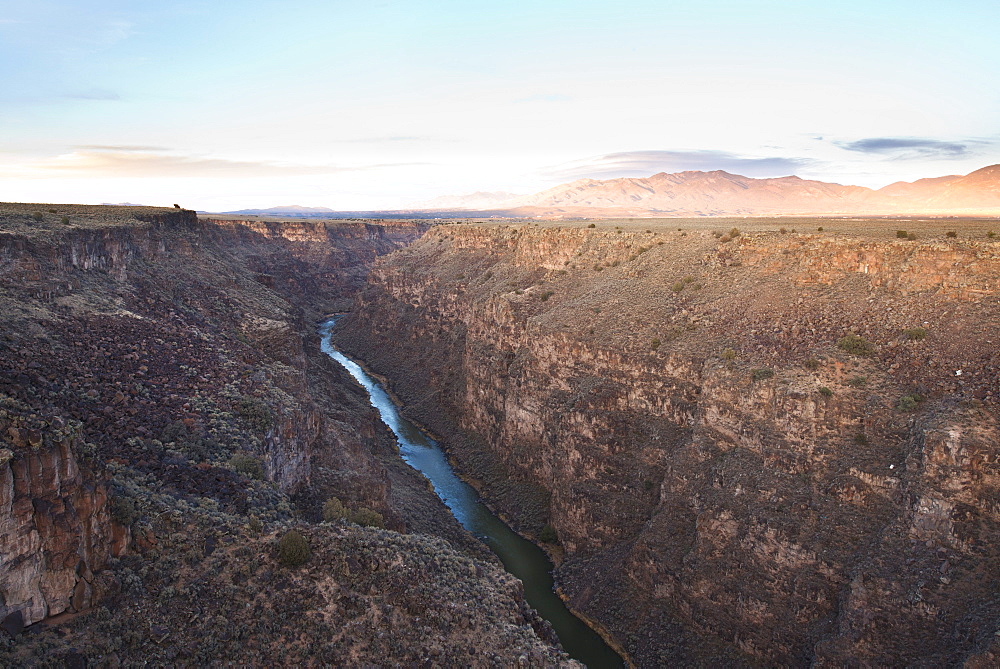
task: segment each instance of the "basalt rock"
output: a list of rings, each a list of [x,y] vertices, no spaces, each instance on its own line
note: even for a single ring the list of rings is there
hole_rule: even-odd
[[[462,470],[480,483],[487,499],[530,535],[551,524],[565,552],[556,577],[572,605],[608,628],[641,666],[669,663],[819,665],[981,662],[994,655],[1000,536],[997,344],[1000,244],[986,240],[899,241],[883,235],[711,234],[707,231],[622,230],[504,225],[438,225],[415,244],[377,262],[353,312],[336,335],[340,345],[388,378],[414,417],[442,435]]]
[[[104,567],[109,557],[124,554],[128,530],[113,522],[109,510],[107,483],[78,462],[73,448],[80,446],[79,424],[66,428],[63,420],[55,416],[39,426],[25,426],[26,419],[3,408],[0,412],[0,430],[7,434],[11,448],[0,451],[0,553],[0,592],[4,593],[0,607],[0,618],[16,617],[23,626],[65,611],[83,611],[93,602],[93,574]]]
[[[538,634],[546,626],[525,606],[519,583],[503,573],[485,548],[460,527],[421,477],[406,466],[361,388],[319,349],[314,319],[348,304],[375,257],[418,237],[426,225],[406,222],[384,226],[359,222],[291,224],[200,220],[190,211],[58,205],[0,205],[0,626],[11,638],[0,645],[0,665],[23,666],[50,659],[107,666],[123,663],[271,665],[282,662],[352,664],[437,661],[464,664],[484,654],[492,664],[575,665]],[[294,520],[315,543],[308,577],[280,570],[271,546]],[[322,505],[335,495],[349,508],[369,507],[384,515],[387,531],[320,525]],[[446,538],[403,537],[395,531],[415,530]],[[338,571],[349,557],[360,566],[349,574]]]

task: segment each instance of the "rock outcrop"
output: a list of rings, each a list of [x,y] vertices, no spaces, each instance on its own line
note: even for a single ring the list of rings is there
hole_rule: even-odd
[[[987,240],[897,241],[889,223],[881,233],[838,236],[620,230],[497,225],[439,225],[414,245],[377,261],[355,310],[342,324],[337,343],[389,379],[413,416],[443,436],[461,469],[481,484],[487,499],[529,535],[552,525],[564,551],[557,578],[572,605],[610,630],[641,667],[675,663],[821,665],[985,662],[997,652],[995,606],[1000,540],[997,339],[1000,244]]]
[[[353,379],[319,351],[315,318],[348,305],[374,258],[420,236],[424,223],[272,223],[200,220],[190,211],[56,205],[0,205],[0,620],[0,666],[24,666],[46,660],[107,666],[147,662],[189,665],[307,663],[361,664],[489,657],[497,665],[531,660],[537,664],[574,666],[547,638],[551,631],[525,603],[517,582],[504,575],[488,551],[458,525],[420,476],[402,464],[393,440]],[[313,558],[302,571],[280,565],[273,545],[293,524],[314,541]],[[378,511],[387,530],[322,523],[322,505],[335,495],[347,509]],[[398,535],[415,529],[443,539]],[[490,602],[490,610],[473,610],[471,602]]]
[[[77,612],[89,608],[93,601],[94,573],[104,568],[110,556],[123,554],[127,541],[127,529],[113,522],[109,512],[107,483],[79,464],[73,449],[81,448],[80,423],[69,423],[59,416],[32,419],[11,408],[0,409],[0,430],[12,448],[0,449],[0,575],[0,591],[4,595],[0,607],[0,619],[17,628],[66,611]]]

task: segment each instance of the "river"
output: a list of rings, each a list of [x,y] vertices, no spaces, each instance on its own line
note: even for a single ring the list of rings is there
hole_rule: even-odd
[[[457,476],[439,445],[403,416],[386,391],[358,365],[332,346],[330,332],[336,319],[323,322],[319,330],[322,351],[338,362],[368,391],[371,403],[379,412],[383,421],[395,434],[403,460],[428,478],[435,491],[465,529],[484,542],[500,559],[507,571],[519,578],[524,584],[526,598],[533,608],[552,625],[567,653],[592,669],[625,666],[622,658],[592,629],[569,611],[553,589],[552,563],[542,550],[513,531],[484,505],[475,490]]]

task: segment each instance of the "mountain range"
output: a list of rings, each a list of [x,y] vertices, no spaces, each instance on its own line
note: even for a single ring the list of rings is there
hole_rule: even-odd
[[[331,213],[335,213],[335,210],[325,207],[308,207],[297,205],[287,205],[283,206],[278,206],[265,209],[248,209],[233,211],[221,212],[228,214],[255,215],[303,216],[320,216]]]
[[[870,215],[883,214],[949,214],[983,215],[1000,213],[1000,165],[992,165],[967,174],[922,179],[912,182],[898,182],[876,190],[859,186],[848,186],[790,176],[775,178],[752,178],[719,170],[655,174],[647,178],[581,179],[526,196],[499,197],[504,193],[477,193],[467,196],[437,198],[419,209],[465,209],[471,211],[503,212],[510,215],[552,217],[575,216],[730,216],[832,214]]]
[[[1000,163],[965,174],[920,179],[912,182],[897,182],[879,189],[803,179],[799,177],[753,178],[718,170],[658,173],[646,178],[580,179],[529,195],[480,191],[465,195],[442,196],[398,210],[345,212],[323,207],[285,206],[224,212],[230,214],[317,218],[367,217],[416,218],[452,218],[472,215],[551,218],[606,217],[783,216],[798,215],[1000,215]]]

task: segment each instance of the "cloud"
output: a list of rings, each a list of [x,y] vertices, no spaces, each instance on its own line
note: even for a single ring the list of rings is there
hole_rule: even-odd
[[[813,165],[814,161],[802,158],[776,157],[747,157],[721,151],[706,150],[702,151],[681,151],[647,150],[614,153],[552,167],[542,171],[544,177],[563,181],[581,178],[645,177],[658,172],[675,172],[689,170],[723,170],[753,177],[769,177],[786,176]]]
[[[376,164],[345,167],[332,165],[304,165],[266,161],[241,161],[218,158],[171,154],[157,147],[92,145],[80,148],[70,153],[35,163],[17,171],[19,176],[123,177],[183,178],[187,177],[210,178],[244,178],[312,175],[354,172],[407,165],[416,165],[421,163]]]
[[[164,152],[170,150],[162,147],[139,145],[78,145],[73,148],[84,151],[100,151],[123,152]]]
[[[884,155],[894,159],[961,158],[969,156],[972,152],[969,145],[977,142],[970,141],[960,142],[950,142],[926,138],[901,138],[880,137],[876,138],[867,138],[850,142],[840,141],[833,141],[835,145],[846,150],[871,154]]]

